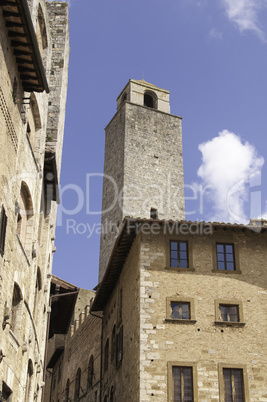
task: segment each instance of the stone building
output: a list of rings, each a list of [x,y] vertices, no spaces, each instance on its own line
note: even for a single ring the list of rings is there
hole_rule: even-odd
[[[222,223],[189,222],[184,219],[182,144],[181,139],[181,118],[170,114],[168,92],[145,82],[130,80],[117,99],[118,110],[106,129],[105,174],[103,187],[102,234],[101,238],[99,283],[94,294],[89,294],[83,305],[89,304],[89,297],[93,297],[89,314],[87,308],[77,319],[66,343],[61,368],[59,360],[53,367],[53,376],[61,379],[54,385],[60,392],[50,390],[51,401],[138,402],[150,401],[165,402],[221,401],[226,402],[267,401],[266,299],[267,221],[252,220],[248,226]],[[99,359],[93,370],[90,362],[95,361],[96,354]],[[96,382],[88,381],[93,371]]]
[[[62,304],[52,303],[48,348],[47,367],[45,386],[45,402],[52,401],[72,401],[76,400],[93,401],[99,401],[100,389],[101,355],[101,336],[102,314],[90,315],[90,304],[95,295],[94,291],[82,289],[78,289],[58,278],[52,277],[51,297],[57,302]],[[60,284],[60,291],[55,292],[55,285]]]
[[[68,9],[67,3],[38,0],[9,0],[0,2],[0,142],[1,146],[0,175],[0,313],[1,320],[0,351],[0,401],[41,401],[44,377],[46,338],[46,329],[49,310],[49,293],[54,247],[56,216],[63,136],[67,87],[69,50]]]

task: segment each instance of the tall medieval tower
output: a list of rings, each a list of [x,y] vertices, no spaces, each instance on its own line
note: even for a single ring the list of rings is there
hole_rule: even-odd
[[[145,218],[173,219],[177,220],[184,219],[184,192],[183,169],[182,138],[181,117],[170,114],[169,91],[157,87],[142,80],[138,81],[131,79],[117,98],[117,112],[106,128],[104,173],[102,207],[102,228],[100,250],[99,282],[103,278],[120,224],[125,216],[129,216]]]

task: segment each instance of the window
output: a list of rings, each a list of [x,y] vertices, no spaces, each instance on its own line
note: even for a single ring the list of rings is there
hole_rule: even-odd
[[[81,370],[79,367],[76,373],[75,381],[75,385],[74,400],[78,400],[80,395],[81,378]]]
[[[172,241],[171,239],[170,244],[170,266],[173,267],[188,268],[189,264],[188,263],[188,245],[187,241]]]
[[[21,315],[20,313],[21,307],[22,296],[21,291],[17,283],[14,284],[13,292],[12,303],[11,316],[11,320],[10,324],[11,324],[10,328],[14,333],[18,328],[20,323]]]
[[[242,369],[237,369],[225,368],[223,369],[224,385],[224,392],[225,402],[239,402],[244,401],[244,394],[243,387],[244,389],[243,380],[243,373]]]
[[[32,242],[31,244],[33,225],[33,205],[32,200],[29,189],[26,183],[22,182],[21,186],[20,197],[17,220],[17,233],[19,237],[21,245],[28,251],[32,251]]]
[[[223,300],[217,300],[219,299],[215,300],[215,324],[219,325],[238,326],[244,326],[245,324],[243,314],[242,302],[238,300],[231,300],[227,299]]]
[[[38,317],[39,296],[39,292],[40,292],[42,286],[41,281],[41,271],[39,267],[37,268],[36,283],[35,287],[34,304],[33,313],[33,317],[35,321],[35,325],[37,325]]]
[[[157,109],[157,97],[155,93],[151,91],[146,91],[144,94],[144,106],[155,109]]]
[[[28,363],[27,378],[26,383],[25,398],[25,402],[27,402],[31,400],[32,388],[33,364],[31,360],[30,359]]]
[[[3,382],[2,387],[2,401],[4,402],[8,401],[12,401],[11,400],[12,391],[5,382]],[[1,397],[1,392],[0,395]]]
[[[172,296],[174,297],[167,297],[166,300],[166,321],[179,322],[187,322],[194,323],[196,322],[195,317],[194,298]]]
[[[4,254],[5,246],[6,230],[7,222],[7,218],[4,206],[2,205],[0,221],[0,255],[3,256]]]
[[[171,318],[174,319],[190,319],[190,303],[184,302],[171,302],[171,311],[172,309]]]
[[[197,390],[196,369],[196,365],[193,363],[184,363],[168,362],[168,402],[192,402],[197,400]]]
[[[113,402],[114,400],[114,389],[112,385],[110,393],[110,402]]]
[[[113,328],[112,334],[111,349],[111,361],[113,361],[115,355],[116,347],[116,325],[114,325]]]
[[[224,402],[244,402],[248,400],[248,382],[247,375],[246,366],[243,365],[239,366],[223,364],[219,364],[219,373],[220,399]]]
[[[229,322],[238,322],[239,320],[238,306],[236,305],[225,305],[221,304],[219,307],[222,321]]]
[[[123,358],[123,326],[121,326],[118,333],[117,332],[116,343],[116,364],[118,367],[121,363]]]
[[[89,388],[93,386],[94,369],[94,359],[92,354],[89,361],[88,370],[88,386]]]
[[[220,270],[234,271],[235,269],[234,249],[234,245],[232,244],[217,243],[216,245],[217,261],[217,269]]]
[[[69,400],[69,392],[70,380],[68,379],[66,384],[65,393],[65,402],[68,402]]]
[[[158,219],[158,210],[154,208],[151,208],[150,211],[150,218],[153,219]]]
[[[104,355],[104,370],[107,370],[108,369],[108,365],[109,349],[109,339],[106,340]]]

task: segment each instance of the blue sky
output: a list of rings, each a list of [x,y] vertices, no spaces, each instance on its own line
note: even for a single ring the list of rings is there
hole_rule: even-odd
[[[102,174],[104,159],[104,129],[116,111],[116,98],[130,78],[145,80],[170,91],[171,113],[183,117],[183,142],[186,215],[187,220],[207,220],[239,222],[247,223],[250,217],[267,216],[266,160],[267,156],[267,0],[113,0],[70,0],[70,58],[69,81],[61,179],[61,203],[59,210],[56,237],[57,251],[54,256],[53,273],[80,287],[92,288],[97,284],[98,272],[100,213],[102,192]],[[86,201],[91,213],[86,212]],[[89,181],[86,188],[86,176]]]

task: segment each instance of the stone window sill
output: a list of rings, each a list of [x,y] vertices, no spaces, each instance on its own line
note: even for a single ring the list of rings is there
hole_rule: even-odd
[[[246,324],[243,322],[238,322],[222,321],[214,321],[215,325],[220,326],[238,327],[244,327]]]
[[[195,270],[195,269],[191,267],[187,268],[175,267],[165,267],[165,270],[175,272],[194,272]]]
[[[228,270],[223,270],[213,269],[212,271],[213,273],[226,274],[242,274],[242,271],[240,270],[232,270],[234,271]]]
[[[194,324],[198,321],[197,320],[189,319],[175,319],[167,318],[166,317],[165,322],[169,323],[180,324]]]

